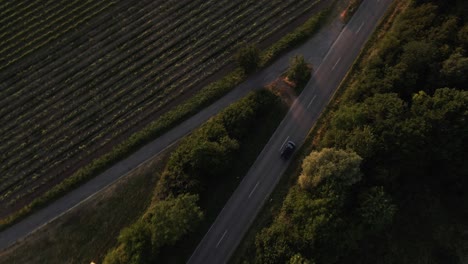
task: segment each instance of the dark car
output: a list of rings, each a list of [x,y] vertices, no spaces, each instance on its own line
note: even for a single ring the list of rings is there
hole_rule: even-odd
[[[286,145],[284,147],[281,152],[281,158],[285,160],[288,160],[290,158],[296,147],[295,143],[291,141],[288,141]]]

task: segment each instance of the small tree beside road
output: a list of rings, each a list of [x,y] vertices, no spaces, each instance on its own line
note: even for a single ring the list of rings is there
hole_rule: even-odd
[[[303,56],[298,55],[291,59],[289,68],[286,74],[289,81],[295,82],[294,83],[297,89],[298,90],[302,89],[306,84],[310,78],[311,76],[311,68],[306,62]]]
[[[245,73],[251,73],[258,69],[260,62],[260,51],[256,45],[254,44],[244,44],[240,49],[236,57],[236,60],[239,66],[243,69]]]

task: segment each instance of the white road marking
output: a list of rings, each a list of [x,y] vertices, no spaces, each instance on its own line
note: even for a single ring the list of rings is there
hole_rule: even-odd
[[[225,230],[225,231],[220,239],[216,245],[216,249],[217,248],[227,233],[228,230]]]
[[[366,23],[363,22],[356,32],[356,34],[358,34],[364,25]]]
[[[317,95],[315,95],[311,100],[308,105],[307,108],[307,110],[315,99]]]
[[[331,70],[333,71],[334,69],[340,61],[341,60],[341,56],[334,65]]]
[[[258,181],[250,193],[248,197],[249,199],[254,192],[258,186],[259,182],[260,181]]]
[[[288,141],[289,137],[290,136],[288,136],[281,146],[279,150],[280,152],[286,142]]]

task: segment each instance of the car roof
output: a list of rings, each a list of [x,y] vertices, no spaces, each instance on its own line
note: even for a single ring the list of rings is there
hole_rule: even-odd
[[[288,141],[288,145],[292,145],[294,148],[296,146],[294,142],[290,141]]]

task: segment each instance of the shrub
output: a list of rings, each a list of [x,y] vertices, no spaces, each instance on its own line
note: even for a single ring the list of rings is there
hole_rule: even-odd
[[[260,64],[260,51],[256,45],[252,44],[244,44],[244,46],[240,48],[236,56],[236,60],[238,64],[238,66],[242,68],[243,69],[245,73],[251,73],[258,69],[258,68]]]
[[[142,218],[131,226],[122,230],[118,239],[119,243],[118,247],[110,251],[104,259],[104,263],[109,264],[118,264],[122,263],[137,264],[153,263],[157,256],[161,247],[166,246],[171,246],[183,236],[194,230],[196,226],[201,220],[203,215],[199,207],[197,206],[198,196],[186,194],[183,194],[175,198],[171,197],[163,201],[158,201],[154,203]]]
[[[305,61],[303,56],[296,56],[291,60],[289,68],[287,72],[287,78],[291,81],[295,83],[296,89],[300,89],[306,85],[311,76],[311,68]]]

